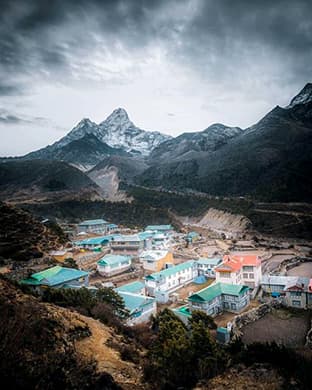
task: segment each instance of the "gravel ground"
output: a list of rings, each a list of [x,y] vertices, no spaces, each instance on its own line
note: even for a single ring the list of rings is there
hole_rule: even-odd
[[[283,344],[289,347],[302,347],[305,343],[305,337],[309,328],[309,312],[292,312],[285,310],[277,310],[275,311],[264,316],[264,317],[253,323],[249,324],[242,329],[243,334],[242,341],[247,344],[255,342],[272,342],[274,341],[279,344]]]

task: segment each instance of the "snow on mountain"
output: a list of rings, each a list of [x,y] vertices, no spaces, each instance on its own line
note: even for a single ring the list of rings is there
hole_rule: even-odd
[[[151,151],[153,149],[161,143],[171,138],[170,136],[162,134],[156,131],[148,131],[142,130],[135,126],[130,120],[126,111],[122,108],[118,108],[111,113],[104,121],[99,124],[94,123],[88,119],[84,119],[77,124],[68,134],[59,141],[52,145],[52,147],[57,149],[66,145],[72,141],[79,139],[88,134],[92,134],[98,138],[101,141],[112,147],[122,149],[133,154],[148,155]]]
[[[298,95],[297,95],[291,100],[290,104],[286,107],[287,109],[292,108],[297,105],[302,104],[306,104],[312,102],[312,83],[307,83],[304,88],[300,91]]]

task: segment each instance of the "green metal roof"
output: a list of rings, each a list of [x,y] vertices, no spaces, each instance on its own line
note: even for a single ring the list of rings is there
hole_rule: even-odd
[[[173,309],[173,312],[178,314],[181,315],[188,317],[191,317],[192,314],[191,313],[188,307],[189,306],[181,306],[181,307]]]
[[[207,265],[211,265],[216,266],[222,262],[222,259],[220,258],[201,258],[196,262],[199,264]]]
[[[96,219],[94,220],[85,220],[80,223],[79,222],[79,226],[90,225],[105,224],[109,223],[103,219]]]
[[[88,238],[83,240],[75,241],[74,244],[78,246],[91,245],[101,245],[110,241],[111,241],[113,236],[100,236],[102,237],[98,237]]]
[[[249,287],[248,286],[228,284],[218,282],[190,296],[189,296],[188,300],[192,302],[201,302],[210,301],[219,296],[223,294],[229,295],[238,296],[245,292],[245,291],[249,289]]]
[[[21,282],[22,284],[33,285],[33,286],[40,285],[54,286],[57,285],[74,280],[75,280],[88,275],[88,272],[83,271],[75,269],[62,267],[60,266],[56,266],[45,270],[31,275],[28,279],[23,279]]]
[[[118,294],[123,298],[125,305],[126,309],[129,310],[130,314],[141,309],[146,305],[148,305],[155,301],[155,298],[153,298],[137,294],[135,294],[128,292],[118,291]]]
[[[146,231],[150,230],[155,231],[164,231],[171,230],[173,229],[172,225],[148,225],[145,229]]]
[[[145,286],[145,285],[143,282],[139,281],[134,281],[136,282],[129,283],[121,286],[117,288],[116,289],[117,292],[126,292],[137,293],[141,291]]]
[[[124,263],[129,262],[130,259],[131,261],[131,257],[129,256],[121,255],[107,254],[97,262],[97,264],[105,266],[106,265],[114,265],[120,263]]]
[[[149,280],[158,280],[162,278],[169,277],[167,276],[173,275],[180,271],[187,269],[193,266],[194,266],[195,262],[193,261],[189,261],[170,267],[159,272],[146,276],[146,279]]]

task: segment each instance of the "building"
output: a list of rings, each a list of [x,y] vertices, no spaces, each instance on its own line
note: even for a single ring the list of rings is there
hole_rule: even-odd
[[[96,237],[88,238],[83,240],[75,241],[72,245],[81,249],[85,249],[92,250],[96,248],[101,248],[107,246],[108,246],[109,242],[112,240],[113,236],[99,236],[101,237]]]
[[[49,255],[53,257],[53,259],[59,262],[64,262],[66,258],[68,258],[72,256],[72,255],[67,253],[67,251],[63,250],[59,250],[57,251],[51,251],[50,250]]]
[[[240,312],[250,303],[249,290],[249,286],[228,284],[218,282],[209,286],[202,290],[188,297],[188,304],[190,312],[196,310],[200,310],[211,316],[215,316],[225,311],[236,313]]]
[[[255,288],[259,286],[261,282],[262,273],[261,270],[261,262],[260,258],[256,255],[225,255],[221,264],[215,268],[216,282],[231,284],[243,284],[248,286],[251,288]]]
[[[123,255],[108,254],[103,257],[97,262],[97,270],[101,276],[110,276],[118,274],[130,269],[131,265],[131,258],[132,257]]]
[[[113,233],[118,231],[119,229],[118,225],[110,223],[107,226],[107,233]]]
[[[200,258],[197,262],[198,271],[198,275],[203,275],[206,277],[211,278],[215,278],[215,268],[221,264],[223,259],[219,258]]]
[[[40,289],[48,287],[58,288],[69,287],[73,286],[74,287],[88,286],[89,281],[88,277],[90,273],[75,269],[58,266],[54,266],[43,271],[32,274],[29,278],[21,280],[21,284],[30,286],[39,291]]]
[[[138,256],[140,252],[144,250],[145,248],[145,240],[140,238],[138,234],[134,234],[136,235],[117,235],[111,240],[110,245],[110,246],[114,253],[125,254],[131,255],[134,256]]]
[[[171,243],[171,235],[169,235],[162,233],[154,233],[152,239],[152,248],[155,249],[165,249],[169,247]]]
[[[146,225],[145,231],[149,231],[153,232],[158,233],[172,234],[174,231],[174,229],[172,225],[148,225],[147,227]]]
[[[144,251],[140,254],[139,258],[142,263],[145,270],[154,272],[158,272],[165,268],[168,268],[168,265],[172,265],[173,263],[173,257],[172,253],[166,250],[146,250],[148,251]]]
[[[145,283],[141,281],[136,281],[131,283],[125,284],[115,289],[118,292],[127,292],[141,295],[145,295]]]
[[[168,300],[169,293],[174,291],[186,284],[190,283],[197,275],[197,267],[195,261],[188,261],[178,265],[170,267],[166,269],[156,273],[154,273],[145,277],[145,285],[147,294],[151,296],[159,296],[163,293],[165,293],[164,301]]]
[[[142,323],[149,321],[151,316],[156,314],[157,307],[156,306],[156,302],[155,298],[152,298],[147,296],[136,294],[130,292],[118,291],[118,293],[122,298],[125,304],[125,308],[129,311],[130,316],[127,320],[127,324],[130,326]]]
[[[78,231],[79,233],[83,232],[90,233],[99,234],[103,234],[107,232],[107,227],[110,223],[108,222],[103,219],[96,219],[94,220],[86,220],[78,224]]]
[[[186,240],[187,242],[192,243],[198,241],[200,239],[200,235],[196,232],[194,231],[189,232],[186,236]]]
[[[274,297],[281,297],[282,301],[285,305],[290,307],[308,309],[312,308],[312,279],[302,277],[290,276],[286,276],[264,275],[262,279],[262,284],[261,284],[263,291],[270,294]]]

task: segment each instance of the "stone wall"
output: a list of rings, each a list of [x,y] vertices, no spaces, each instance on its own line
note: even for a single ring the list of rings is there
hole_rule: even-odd
[[[278,300],[273,300],[269,302],[262,304],[256,308],[250,310],[239,315],[235,316],[231,324],[232,328],[232,339],[238,338],[242,335],[241,328],[253,322],[258,320],[264,316],[268,313],[272,311],[272,309],[281,307],[282,303]]]

